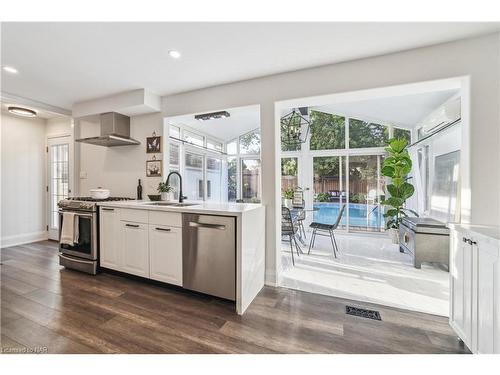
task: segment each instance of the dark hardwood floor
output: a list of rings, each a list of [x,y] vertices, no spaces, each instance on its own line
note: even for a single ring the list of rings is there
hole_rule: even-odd
[[[2,249],[1,282],[1,344],[3,352],[94,353],[462,353],[466,351],[459,343],[449,326],[446,318],[278,288],[265,287],[243,316],[237,316],[231,303],[169,287],[154,285],[112,274],[102,273],[94,277],[58,266],[57,243],[46,241]],[[383,321],[371,320],[344,314],[346,303],[379,310]]]

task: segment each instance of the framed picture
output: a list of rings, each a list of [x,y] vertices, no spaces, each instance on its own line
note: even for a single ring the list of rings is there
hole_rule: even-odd
[[[149,153],[161,153],[161,136],[153,136],[151,137],[147,137],[146,140],[146,152]]]
[[[149,160],[147,161],[146,162],[146,176],[149,177],[161,177],[162,175],[162,160]]]

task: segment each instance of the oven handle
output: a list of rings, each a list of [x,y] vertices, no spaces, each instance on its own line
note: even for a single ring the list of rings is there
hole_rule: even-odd
[[[90,261],[80,260],[72,257],[68,257],[60,253],[59,256],[67,260],[72,261],[79,263],[87,264],[91,264],[94,262]]]
[[[91,214],[82,213],[75,211],[64,211],[60,210],[58,211],[61,216],[64,212],[68,212],[73,213],[77,216],[80,216],[92,218],[95,215]]]

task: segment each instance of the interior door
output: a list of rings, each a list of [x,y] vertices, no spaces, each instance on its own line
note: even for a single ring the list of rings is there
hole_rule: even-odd
[[[59,226],[58,209],[57,202],[68,197],[72,189],[70,176],[72,167],[71,136],[68,136],[48,138],[47,143],[47,170],[48,174],[47,179],[47,207],[48,215],[47,226],[49,239],[55,240],[59,240]]]

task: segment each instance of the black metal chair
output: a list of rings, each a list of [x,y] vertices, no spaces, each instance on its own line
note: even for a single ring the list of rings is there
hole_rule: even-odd
[[[293,248],[294,243],[295,245],[297,256],[300,256],[299,252],[300,248],[295,237],[298,231],[298,225],[294,223],[292,217],[290,209],[282,205],[281,228],[281,236],[288,236],[290,244],[292,259],[292,264],[295,265],[294,259]]]
[[[330,237],[332,244],[333,253],[335,258],[337,258],[337,252],[341,253],[340,252],[335,239],[334,230],[337,229],[340,222],[342,218],[345,208],[346,204],[343,204],[340,210],[337,218],[334,224],[327,224],[316,222],[311,222],[310,226],[313,230],[309,246],[308,254],[310,254],[311,248],[314,246],[316,235]]]

